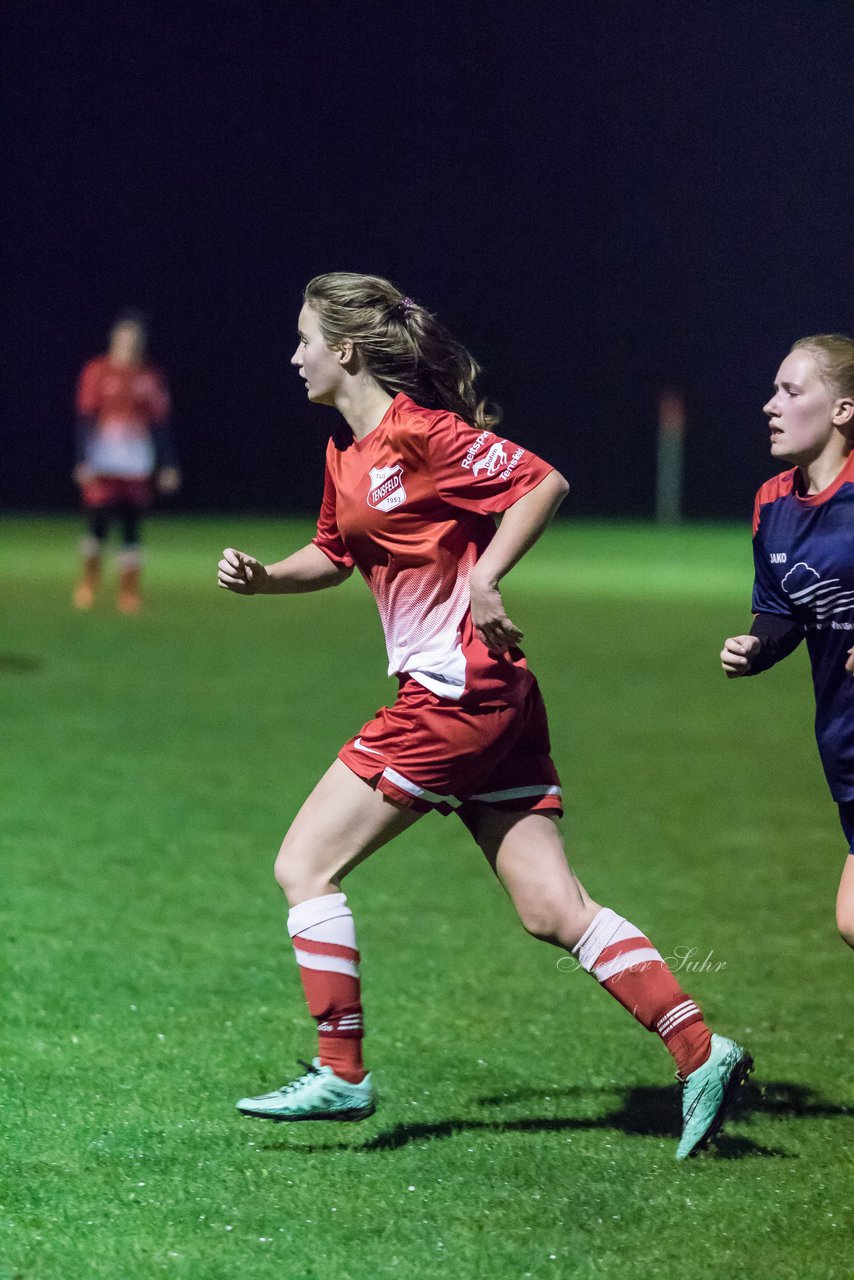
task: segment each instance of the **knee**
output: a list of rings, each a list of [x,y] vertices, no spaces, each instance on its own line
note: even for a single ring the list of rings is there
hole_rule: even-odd
[[[297,901],[305,877],[297,858],[290,856],[283,846],[276,858],[274,865],[274,875],[277,883],[290,903]]]
[[[525,931],[536,939],[544,941],[553,941],[556,924],[553,913],[544,907],[534,905],[527,907],[517,908],[520,922]]]
[[[547,901],[516,904],[520,922],[525,930],[533,937],[539,940],[568,949],[575,945],[583,934],[585,926],[575,920],[572,914],[557,910],[553,904]]]
[[[581,939],[600,907],[588,900],[557,900],[544,896],[540,898],[515,903],[521,924],[531,936],[570,951]]]
[[[327,875],[316,870],[312,863],[312,859],[295,844],[291,844],[286,840],[278,853],[274,866],[274,874],[277,883],[282,890],[290,906],[294,906],[299,903],[337,890],[335,885],[331,885]]]

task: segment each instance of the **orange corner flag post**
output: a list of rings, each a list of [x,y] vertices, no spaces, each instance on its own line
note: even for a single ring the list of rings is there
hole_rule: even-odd
[[[683,463],[686,410],[684,398],[681,393],[672,389],[666,389],[659,395],[658,414],[658,440],[656,494],[656,519],[660,524],[678,524],[682,517]]]

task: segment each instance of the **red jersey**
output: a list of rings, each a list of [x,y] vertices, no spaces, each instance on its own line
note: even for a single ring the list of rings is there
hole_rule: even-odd
[[[78,384],[77,412],[92,419],[95,427],[87,439],[85,461],[97,474],[132,479],[146,478],[154,471],[155,453],[150,428],[164,423],[169,416],[170,400],[166,384],[157,370],[148,366],[116,364],[105,354],[85,364]]]
[[[498,690],[526,665],[518,649],[501,656],[489,652],[471,625],[469,581],[471,571],[495,534],[494,514],[501,513],[537,485],[554,469],[535,455],[488,430],[479,431],[449,411],[425,409],[399,393],[375,430],[341,450],[330,440],[327,452],[324,494],[315,543],[336,565],[359,568],[377,602],[386,640],[390,675],[406,673],[432,692],[454,700]]]

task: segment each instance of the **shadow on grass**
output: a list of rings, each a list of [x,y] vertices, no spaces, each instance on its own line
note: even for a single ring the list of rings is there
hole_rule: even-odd
[[[767,1115],[826,1118],[851,1114],[851,1108],[822,1099],[810,1086],[786,1081],[764,1081],[760,1083],[750,1082],[739,1090],[736,1103],[729,1114],[737,1114],[740,1110]],[[627,1132],[645,1133],[666,1136],[676,1131],[673,1126],[677,1122],[666,1123],[666,1117],[672,1117],[674,1089],[660,1086],[636,1086],[626,1091],[622,1110],[630,1114],[634,1107],[651,1118],[658,1114],[665,1122],[665,1127],[647,1128],[626,1128]],[[569,1086],[563,1089],[523,1090],[479,1097],[476,1102],[481,1106],[497,1106],[509,1103],[601,1093],[618,1093],[621,1087],[615,1085],[596,1088]]]
[[[44,667],[43,659],[29,655],[12,653],[0,653],[0,673],[19,674],[29,674],[39,671]]]
[[[264,1144],[267,1150],[287,1149],[307,1153],[343,1150],[366,1153],[395,1151],[412,1143],[447,1139],[463,1133],[526,1133],[616,1130],[627,1135],[678,1139],[681,1128],[678,1100],[673,1087],[636,1086],[623,1090],[613,1086],[595,1089],[574,1086],[561,1090],[528,1090],[477,1099],[478,1106],[505,1106],[518,1101],[573,1096],[589,1098],[591,1094],[624,1094],[618,1105],[597,1117],[555,1117],[529,1116],[513,1119],[450,1118],[432,1123],[400,1123],[361,1143],[342,1142],[293,1146],[285,1142]],[[762,1086],[746,1085],[729,1114],[730,1119],[744,1111],[753,1114],[800,1118],[829,1117],[851,1114],[848,1108],[823,1100],[808,1086],[775,1080]],[[794,1153],[761,1145],[744,1136],[732,1137],[718,1136],[712,1149],[718,1159],[739,1159],[749,1157],[798,1158]]]

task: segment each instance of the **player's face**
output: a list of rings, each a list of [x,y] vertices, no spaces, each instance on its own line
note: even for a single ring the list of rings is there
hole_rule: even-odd
[[[837,403],[820,378],[813,357],[805,351],[794,351],[787,356],[778,370],[774,394],[764,407],[763,412],[768,416],[771,435],[771,455],[803,466],[817,459],[834,436],[833,414]]]
[[[134,364],[141,362],[144,353],[146,336],[142,326],[133,321],[121,321],[112,328],[110,339],[110,352],[113,359],[121,363]]]
[[[316,313],[306,303],[301,310],[298,323],[300,341],[291,360],[305,382],[309,400],[314,403],[335,404],[337,393],[343,382],[344,375],[341,362],[341,353],[329,347],[322,335]]]

